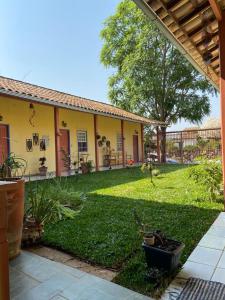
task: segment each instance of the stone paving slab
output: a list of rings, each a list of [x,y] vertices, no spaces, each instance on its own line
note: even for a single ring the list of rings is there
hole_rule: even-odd
[[[92,265],[80,260],[73,257],[73,256],[58,250],[47,247],[39,246],[41,247],[35,247],[28,250],[38,255],[54,261],[59,262],[87,273],[91,274],[104,279],[111,281],[115,278],[118,273],[115,271],[110,270],[101,268],[102,267]]]
[[[23,251],[20,256],[10,262],[10,286],[11,300],[82,300],[152,300],[150,298],[108,281],[63,264],[46,259],[30,252]]]

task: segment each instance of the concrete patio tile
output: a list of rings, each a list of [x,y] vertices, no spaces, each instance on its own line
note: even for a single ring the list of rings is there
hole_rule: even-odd
[[[59,295],[62,297],[64,296],[59,294],[63,293],[63,290],[68,288],[76,282],[76,279],[68,274],[61,272],[63,273],[58,273],[34,288],[30,290],[20,294],[16,297],[13,299],[18,300],[47,300],[51,299]],[[78,279],[77,279],[78,282],[80,280]]]
[[[225,225],[224,227],[222,226],[212,225],[208,231],[207,234],[213,235],[219,237],[225,238]]]
[[[225,270],[225,252],[223,252],[221,257],[218,263],[217,267],[220,268],[224,268]]]
[[[14,259],[10,261],[10,266],[19,269],[25,264],[27,265],[35,263],[39,263],[41,258],[28,252],[22,251],[20,255]]]
[[[91,275],[87,275],[89,276],[82,277],[79,281],[72,285],[68,288],[64,290],[61,294],[63,296],[70,299],[80,299],[84,300],[88,299],[99,300],[107,299],[111,300],[118,299],[139,299],[134,297],[140,296],[139,295],[130,290],[115,284]]]
[[[219,237],[208,233],[203,236],[203,237],[200,241],[198,245],[198,246],[210,248],[214,249],[223,250],[225,247],[225,237]]]
[[[225,269],[220,268],[216,268],[215,273],[214,272],[213,276],[211,280],[213,281],[220,282],[224,284],[225,284]]]
[[[204,264],[212,266],[216,266],[221,256],[222,252],[221,250],[213,249],[208,248],[204,247],[197,246],[191,254],[188,259],[188,261],[195,262],[200,264]]]
[[[40,284],[40,282],[21,272],[11,268],[10,273],[10,292],[11,298],[13,298],[20,294],[24,293],[24,292],[32,289]]]
[[[49,299],[52,300],[69,300],[69,299],[64,297],[60,295],[55,295],[57,296],[53,296],[53,297]]]
[[[81,289],[82,288],[76,289],[70,289],[63,292],[62,295],[63,296],[67,295],[66,298],[66,299],[73,300],[96,300],[118,300],[122,299],[124,300],[124,296],[123,298],[119,298],[116,296],[109,295],[104,292],[105,291],[100,290],[96,287],[87,287],[84,289],[85,288]]]
[[[225,228],[225,213],[223,212],[222,211],[214,222],[213,225],[220,226],[224,226]]]
[[[49,279],[52,276],[58,272],[60,272],[59,271],[56,266],[48,262],[35,262],[35,263],[21,266],[20,271],[32,277],[37,280],[42,282]]]
[[[32,253],[27,255],[24,251],[23,254],[20,258],[18,257],[10,268],[10,275],[12,283],[11,298],[13,300],[93,300],[150,300],[151,298],[142,295],[113,283],[92,275],[80,271],[65,265],[38,256]],[[39,278],[40,280],[35,280],[35,278]]]
[[[78,269],[74,268],[70,266],[55,262],[52,262],[52,264],[56,267],[59,272],[64,272],[75,277],[76,278],[80,278],[84,276],[85,276],[89,275],[85,272],[81,271]]]
[[[187,261],[184,265],[182,270],[181,270],[177,276],[177,278],[180,278],[187,279],[191,277],[202,278],[200,279],[210,280],[212,276],[215,269],[213,266],[205,265],[206,264],[201,264],[189,261]]]

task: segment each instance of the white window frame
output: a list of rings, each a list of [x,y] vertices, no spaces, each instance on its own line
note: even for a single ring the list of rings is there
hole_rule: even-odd
[[[78,152],[80,153],[84,152],[84,153],[88,151],[88,143],[87,134],[87,130],[77,130],[77,142]],[[85,150],[80,150],[79,147],[79,143],[86,143],[86,147]],[[81,134],[84,134],[84,138],[83,140],[79,139],[79,135]]]

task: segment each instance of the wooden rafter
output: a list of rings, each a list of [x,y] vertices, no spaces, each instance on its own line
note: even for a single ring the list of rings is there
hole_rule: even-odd
[[[172,43],[173,41],[173,36],[178,42],[178,49],[179,47],[179,42],[183,47],[185,52],[180,49],[187,57],[191,57],[191,61],[199,71],[206,76],[217,86],[219,81],[218,72],[219,67],[218,64],[218,51],[219,45],[217,35],[218,37],[218,22],[208,0],[200,0],[194,1],[188,0],[133,0],[136,2],[143,2],[150,7],[150,9],[164,25],[172,35]],[[152,15],[153,20],[156,18]],[[192,58],[195,62],[193,63]],[[158,23],[157,19],[156,23]],[[163,33],[164,29],[162,29]]]
[[[209,5],[208,1],[203,2],[201,5],[200,5],[195,8],[194,9],[193,11],[187,14],[182,18],[178,20],[178,24],[181,25],[183,25],[188,22],[195,17],[200,13],[206,10],[209,6]]]
[[[222,19],[222,13],[220,8],[216,0],[209,0],[209,2],[214,14],[216,17],[216,18],[218,21],[219,23]]]

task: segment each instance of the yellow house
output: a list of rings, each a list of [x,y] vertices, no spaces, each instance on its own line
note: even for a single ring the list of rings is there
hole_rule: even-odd
[[[12,152],[17,156],[27,160],[27,165],[26,174],[36,175],[39,174],[40,158],[44,157],[48,172],[58,176],[72,168],[76,168],[83,161],[91,161],[96,171],[104,167],[111,167],[115,165],[119,165],[124,166],[130,163],[137,163],[144,160],[143,136],[143,127],[146,125],[158,125],[156,121],[148,119],[107,104],[75,96],[50,89],[4,77],[0,77],[0,165],[6,156]]]

